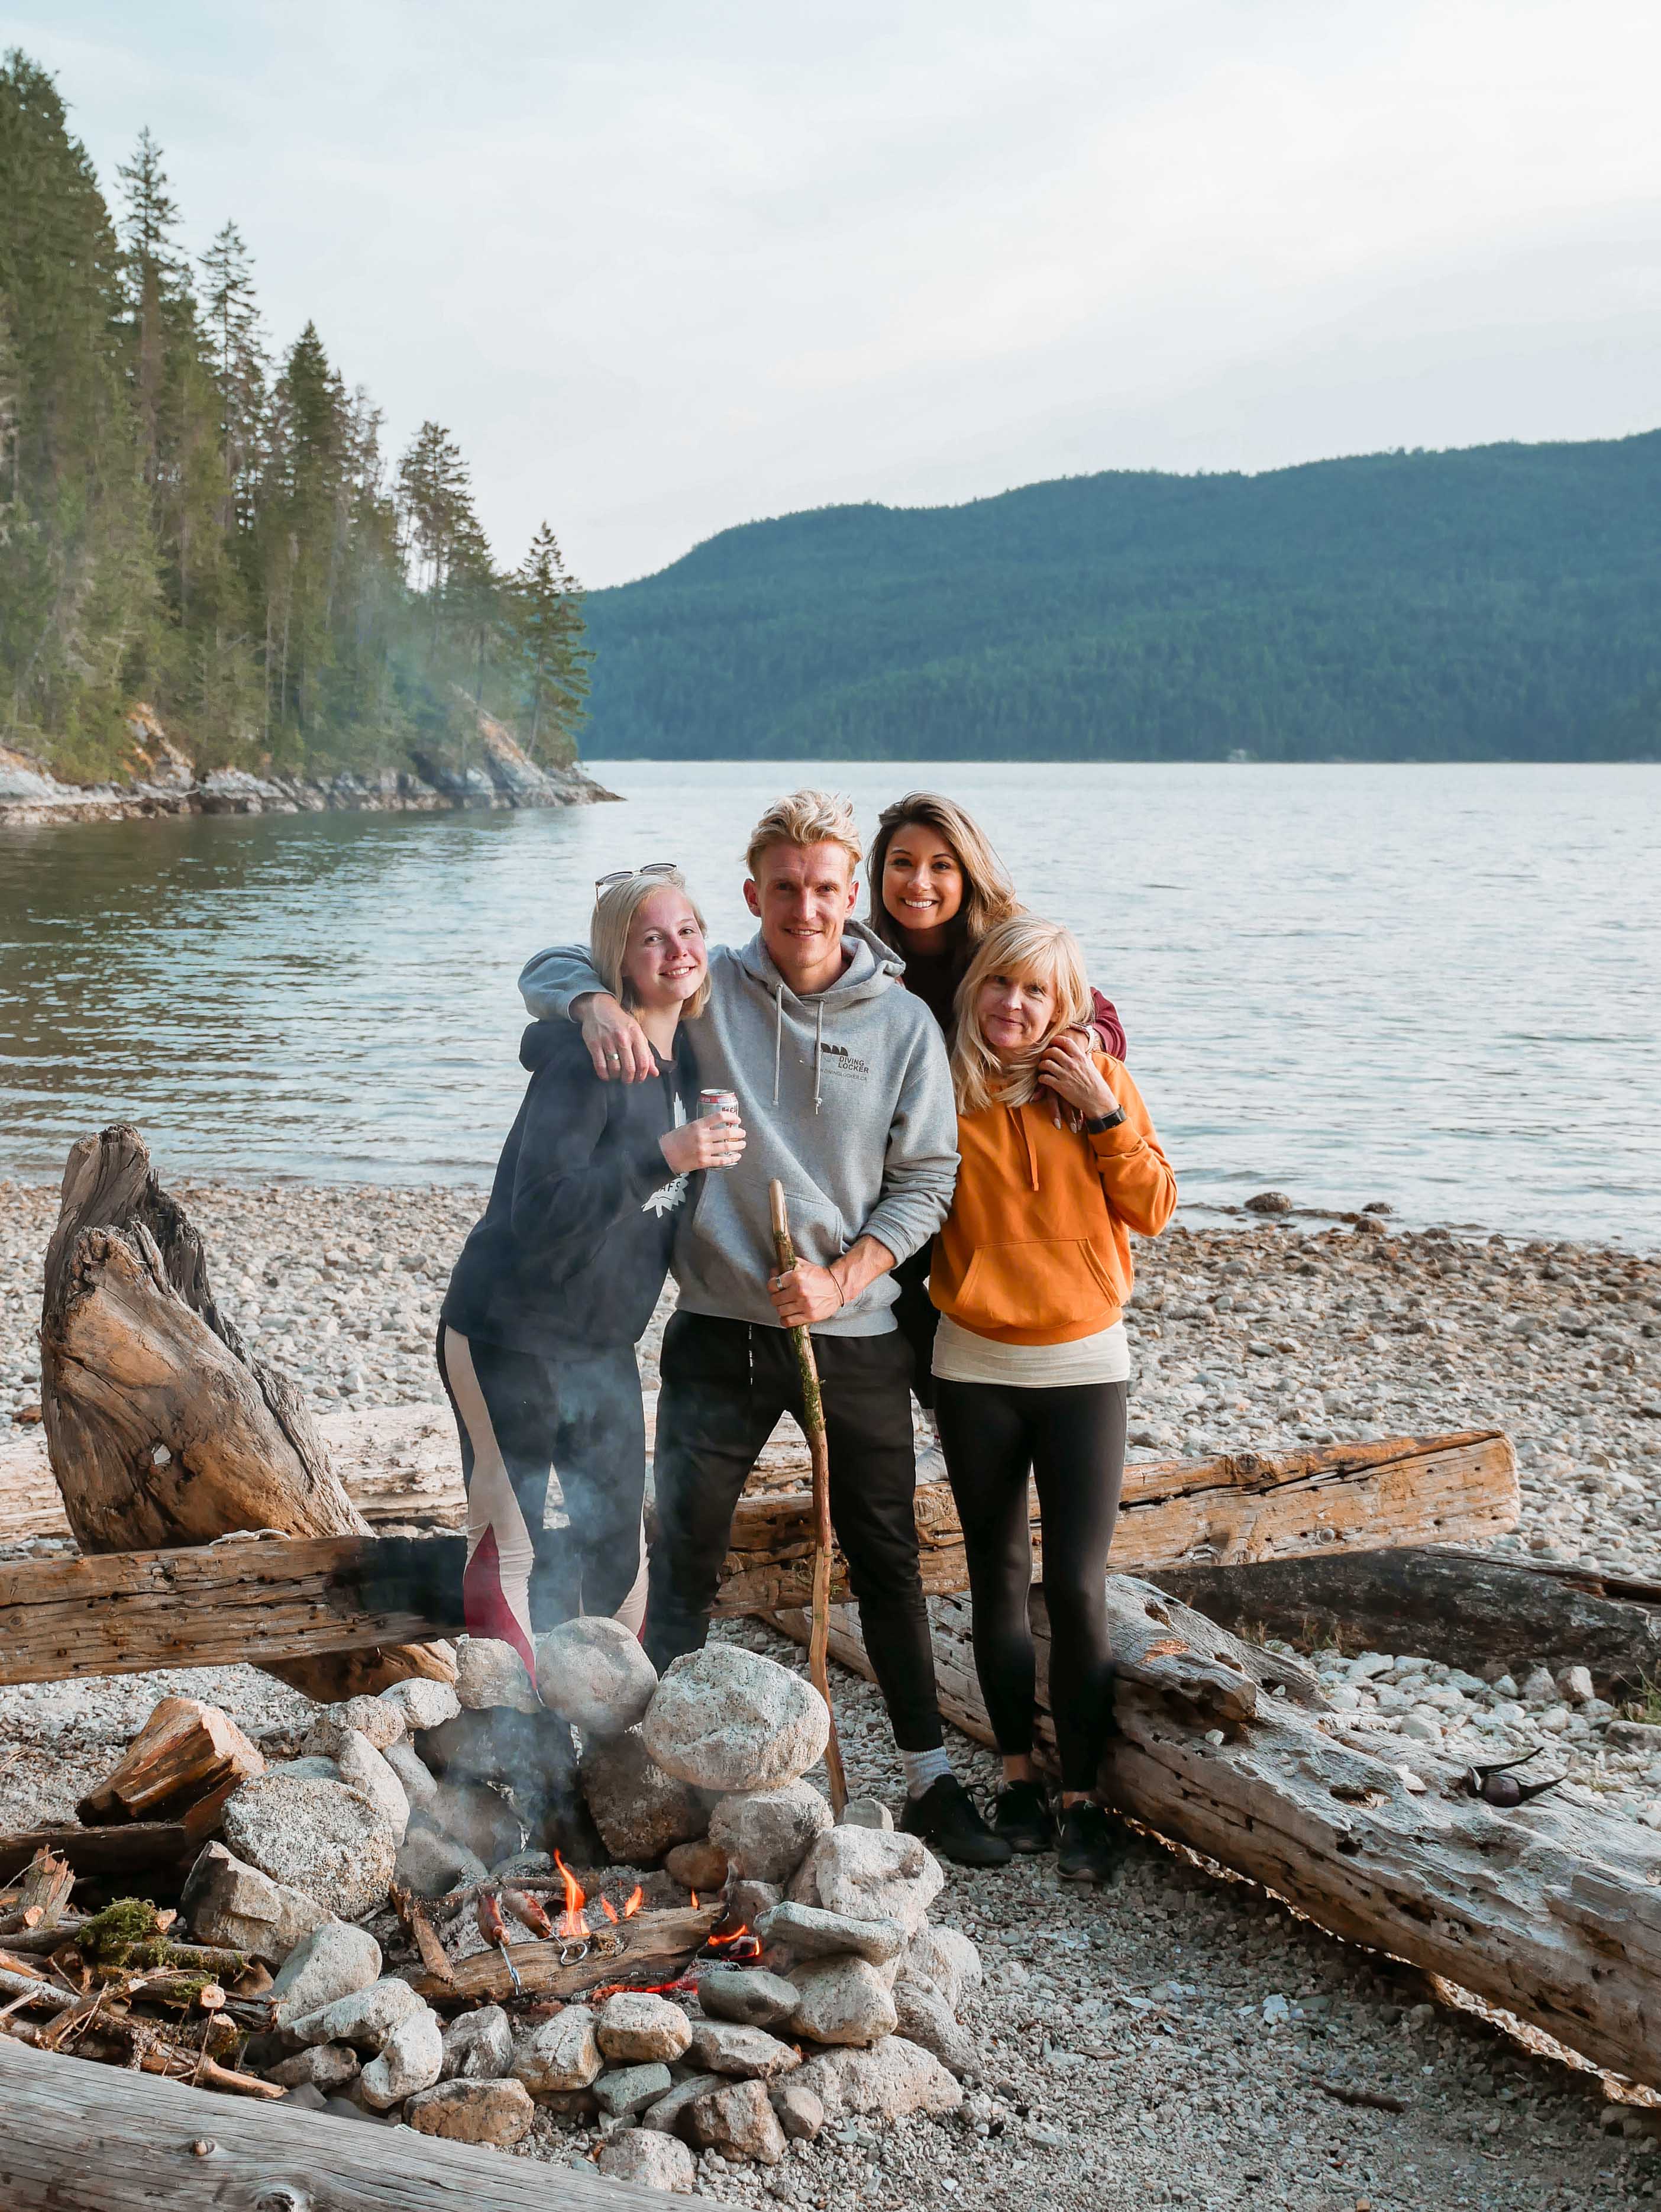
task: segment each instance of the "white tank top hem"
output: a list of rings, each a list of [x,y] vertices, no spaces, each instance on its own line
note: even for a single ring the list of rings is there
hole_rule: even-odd
[[[936,1379],[1034,1389],[1070,1387],[1127,1381],[1130,1372],[1128,1339],[1122,1319],[1099,1334],[1058,1344],[1021,1345],[1000,1341],[966,1330],[943,1314],[939,1317],[931,1370]]]

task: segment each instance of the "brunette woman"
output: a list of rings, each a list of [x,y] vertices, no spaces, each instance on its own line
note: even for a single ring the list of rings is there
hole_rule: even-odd
[[[1133,1281],[1130,1234],[1158,1235],[1176,1207],[1176,1182],[1139,1094],[1120,1060],[1098,1048],[1082,952],[1070,933],[1057,925],[1019,915],[995,925],[980,941],[958,991],[952,1068],[959,1109],[959,1172],[951,1212],[934,1246],[930,1288],[941,1317],[932,1354],[939,1432],[967,1547],[977,1672],[1005,1771],[993,1826],[1019,1852],[1045,1850],[1055,1836],[1048,1802],[1034,1766],[1034,1657],[1027,1609],[1032,1572],[1028,1477],[1036,1481],[1042,1530],[1045,1594],[1052,1634],[1050,1690],[1062,1778],[1059,1872],[1071,1881],[1102,1881],[1115,1864],[1121,1840],[1094,1793],[1112,1717],[1104,1578],[1124,1467],[1129,1357],[1122,1316]]]
[[[868,860],[871,927],[905,961],[905,987],[924,1000],[951,1042],[955,994],[976,949],[991,927],[1023,911],[1003,863],[972,815],[943,795],[921,790],[909,793],[883,811]],[[925,1412],[935,1406],[931,1360],[937,1315],[927,1292],[928,1247],[896,1267],[895,1320],[913,1352],[913,1390]],[[1103,1049],[1122,1060],[1126,1052],[1126,1036],[1112,1002],[1093,991],[1090,1018]]]
[[[565,1021],[532,1022],[519,1048],[530,1083],[502,1152],[487,1211],[465,1243],[441,1310],[438,1361],[459,1432],[469,1512],[464,1608],[469,1632],[512,1644],[535,1680],[534,1636],[578,1613],[616,1613],[638,1632],[645,1602],[641,1523],[645,1467],[644,1422],[635,1344],[646,1328],[666,1277],[676,1221],[694,1172],[737,1164],[745,1139],[736,1114],[688,1120],[691,1063],[682,1045],[681,1018],[700,1012],[709,992],[704,921],[678,870],[662,866],[601,880],[591,928],[591,958],[612,994],[633,1012],[654,1049],[657,1080],[605,1084],[596,1075],[579,1028]],[[543,1524],[550,1474],[557,1476],[569,1527],[549,1531]]]

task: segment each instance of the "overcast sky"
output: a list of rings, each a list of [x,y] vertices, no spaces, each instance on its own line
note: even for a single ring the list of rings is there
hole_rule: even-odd
[[[158,135],[197,249],[228,215],[252,244],[270,332],[285,345],[310,316],[345,374],[383,405],[393,451],[429,416],[461,440],[499,557],[513,562],[544,514],[586,581],[607,584],[658,568],[728,524],[838,501],[949,503],[1054,475],[1125,467],[1247,471],[1378,447],[1617,435],[1661,423],[1661,12],[1652,0],[328,0],[0,2],[0,38],[53,69],[106,189],[142,124]]]

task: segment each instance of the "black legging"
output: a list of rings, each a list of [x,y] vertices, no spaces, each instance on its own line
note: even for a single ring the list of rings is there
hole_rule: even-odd
[[[928,1281],[933,1247],[932,1238],[891,1271],[899,1291],[893,1308],[895,1322],[912,1353],[912,1389],[920,1406],[928,1411],[934,1408],[936,1387],[932,1371],[933,1346],[940,1316],[929,1294]]]
[[[1036,1481],[1041,1517],[1045,1594],[1052,1634],[1048,1686],[1064,1790],[1092,1792],[1111,1727],[1111,1680],[1106,1622],[1105,1573],[1122,1480],[1127,1426],[1127,1385],[1123,1382],[1042,1389],[936,1379],[940,1437],[964,1534],[973,1603],[973,1638],[978,1674],[999,1750],[1006,1756],[1027,1756],[1034,1744],[1034,1650],[1027,1613],[1032,1567],[1028,1491],[1028,1469]]]

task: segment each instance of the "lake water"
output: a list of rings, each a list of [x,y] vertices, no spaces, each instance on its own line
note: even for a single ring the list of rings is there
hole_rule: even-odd
[[[1661,1245],[1661,771],[1652,767],[855,764],[820,773],[853,797],[868,830],[880,805],[917,783],[946,787],[987,824],[1033,908],[1070,923],[1128,1026],[1131,1060],[1193,1206],[1232,1203],[1270,1185],[1306,1205],[1348,1208],[1385,1199],[1403,1218]],[[745,831],[768,798],[809,776],[801,764],[605,763],[599,772],[629,802],[561,812],[431,817],[321,816],[0,829],[0,1173],[55,1176],[73,1137],[118,1118],[139,1125],[167,1174],[417,1182],[487,1180],[519,1093],[518,968],[532,949],[585,929],[594,877],[618,866],[670,858],[685,866],[718,937],[749,929],[739,895]]]

